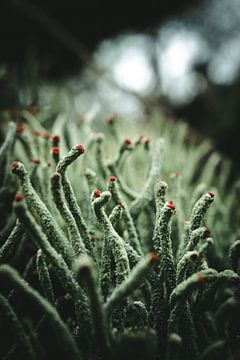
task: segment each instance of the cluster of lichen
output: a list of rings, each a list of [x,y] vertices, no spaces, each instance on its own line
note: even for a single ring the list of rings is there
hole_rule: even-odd
[[[238,239],[238,181],[229,192],[228,175],[231,166],[215,152],[207,142],[194,142],[185,124],[173,125],[163,121],[158,113],[152,116],[151,124],[133,124],[118,121],[113,116],[104,121],[69,121],[65,115],[59,115],[55,121],[51,120],[51,128],[48,133],[43,125],[44,115],[22,111],[14,122],[10,122],[6,114],[5,139],[0,150],[1,183],[0,200],[2,219],[1,223],[0,272],[0,333],[4,332],[0,355],[2,359],[31,359],[46,360],[51,358],[88,360],[133,359],[191,360],[200,359],[238,359],[240,355],[240,301],[240,243]]]

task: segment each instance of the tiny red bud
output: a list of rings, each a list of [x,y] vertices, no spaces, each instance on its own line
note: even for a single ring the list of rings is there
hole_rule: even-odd
[[[205,277],[204,276],[200,274],[201,275],[197,275],[197,281],[203,283],[205,281]]]
[[[19,166],[19,162],[15,161],[11,164],[11,168],[12,170],[16,170]]]
[[[52,154],[55,155],[59,155],[60,151],[59,147],[53,147],[52,150]]]
[[[210,236],[210,231],[207,227],[204,231],[204,238],[206,238]]]
[[[153,253],[149,253],[148,256],[149,256],[151,261],[153,262],[157,262],[159,258],[159,256],[155,253],[151,252]]]
[[[114,111],[113,113],[109,115],[106,119],[106,122],[111,125],[113,124],[116,118],[116,114],[117,115]]]
[[[199,260],[198,263],[198,265],[199,267],[203,265],[204,261],[203,260]]]
[[[34,256],[33,254],[31,258],[32,262],[36,262],[37,257],[37,253],[34,254]]]
[[[52,166],[51,162],[47,162],[47,167],[51,167]]]
[[[169,200],[167,204],[167,207],[173,210],[175,210],[175,206],[172,200]]]
[[[127,137],[124,141],[125,145],[129,145],[127,146],[132,145],[132,141],[128,138]]]
[[[100,197],[101,193],[102,192],[98,189],[96,189],[95,191],[94,189],[93,195],[94,193],[94,197],[97,197],[95,198]]]
[[[122,204],[118,204],[117,207],[120,208],[124,209],[124,206]]]
[[[142,140],[145,145],[148,145],[150,141],[149,137],[145,136],[144,136]]]
[[[17,126],[16,131],[19,135],[20,134],[27,130],[28,129],[24,126],[21,125]]]
[[[61,175],[59,174],[61,173],[56,172],[54,174],[53,172],[52,178],[57,181],[59,180]]]
[[[83,153],[85,152],[85,149],[83,145],[79,144],[77,145],[76,146],[76,147],[81,155]]]
[[[40,163],[40,160],[38,159],[33,159],[32,162],[37,165],[41,164]]]
[[[15,196],[15,201],[18,202],[22,201],[24,198],[23,194],[19,193],[18,192]]]
[[[118,179],[117,178],[116,176],[110,176],[109,179],[109,181],[114,182]]]
[[[213,198],[215,194],[212,192],[208,192],[208,195],[212,198]]]
[[[52,139],[55,144],[58,144],[60,141],[60,136],[58,135],[54,135],[53,134]]]
[[[196,262],[197,261],[199,257],[197,253],[195,253],[191,254],[191,257],[190,257],[192,261]]]

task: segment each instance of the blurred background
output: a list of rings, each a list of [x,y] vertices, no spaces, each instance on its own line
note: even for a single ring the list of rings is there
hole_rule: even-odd
[[[177,120],[184,119],[202,135],[210,137],[217,147],[239,165],[240,157],[238,142],[240,138],[240,0],[163,0],[121,1],[97,0],[79,1],[3,0],[0,5],[0,110],[24,108],[37,105],[48,109],[57,102],[60,109],[71,114],[90,114],[105,117],[113,111],[136,122],[144,120],[153,108],[160,106],[167,115]]]

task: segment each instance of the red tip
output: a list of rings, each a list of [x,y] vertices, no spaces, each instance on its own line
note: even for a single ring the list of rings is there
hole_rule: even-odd
[[[132,141],[128,138],[127,137],[124,141],[125,145],[132,145]]]
[[[59,155],[60,151],[59,147],[53,147],[52,150],[52,154],[55,155]]]
[[[193,253],[190,258],[191,258],[192,261],[196,262],[197,261],[199,257],[197,253]]]
[[[93,195],[94,193],[94,197],[97,197],[95,198],[100,197],[101,193],[102,192],[98,189],[96,189],[95,191],[94,189]]]
[[[150,141],[149,137],[145,136],[144,136],[142,140],[145,145],[148,145]]]
[[[204,231],[204,238],[206,238],[210,236],[210,231],[207,227]]]
[[[52,166],[51,162],[47,162],[47,167],[51,167]]]
[[[20,125],[16,128],[16,132],[18,133],[22,133],[28,129],[24,126]]]
[[[124,209],[124,206],[122,204],[118,204],[117,207],[120,208]]]
[[[54,174],[53,172],[52,178],[55,180],[59,180],[61,175],[59,174],[61,173],[56,172]]]
[[[205,280],[205,276],[201,275],[197,275],[197,281],[203,283]]]
[[[38,159],[34,159],[31,161],[35,164],[39,165],[40,164],[40,160]]]
[[[11,164],[11,168],[12,170],[16,170],[19,166],[19,162],[15,161]]]
[[[106,118],[106,122],[109,124],[113,124],[113,123],[115,119],[117,114],[115,112],[111,114]]]
[[[109,181],[114,182],[118,179],[117,178],[116,176],[110,176],[109,179]]]
[[[22,201],[24,198],[23,194],[19,193],[18,192],[15,196],[15,201],[18,202]]]
[[[151,252],[153,253],[149,253],[148,255],[151,261],[153,262],[157,262],[159,258],[159,256],[155,253]]]
[[[208,192],[208,195],[212,198],[213,198],[215,194],[212,192]]]
[[[77,145],[76,146],[76,147],[81,155],[83,153],[85,152],[85,149],[83,145],[79,144]]]
[[[36,262],[37,257],[37,253],[34,254],[34,256],[33,254],[31,258],[32,262]]]
[[[173,210],[175,210],[175,206],[172,200],[169,200],[167,204],[167,207]]]
[[[60,141],[60,136],[58,135],[54,135],[53,134],[52,139],[54,143],[59,143]]]

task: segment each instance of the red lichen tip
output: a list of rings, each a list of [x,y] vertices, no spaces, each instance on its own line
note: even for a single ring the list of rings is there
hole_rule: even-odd
[[[172,200],[169,200],[167,204],[167,207],[173,210],[175,210],[175,206]]]
[[[212,198],[214,198],[215,194],[212,192],[208,192],[208,195]]]
[[[40,163],[40,160],[38,159],[33,159],[32,162],[37,165],[41,164]]]
[[[114,111],[113,113],[109,115],[106,119],[106,122],[111,125],[115,120],[117,115]]]
[[[90,239],[92,242],[96,241],[97,237],[94,235],[90,235]]]
[[[52,179],[53,179],[57,181],[58,180],[59,180],[61,175],[59,174],[61,173],[56,172],[54,174],[53,172]]]
[[[51,167],[52,166],[51,162],[47,162],[47,167]]]
[[[205,238],[209,237],[211,232],[210,231],[207,227],[204,231],[204,238]]]
[[[54,143],[59,143],[60,141],[60,136],[58,135],[54,135],[53,134],[52,139]]]
[[[20,126],[17,126],[16,131],[19,135],[20,134],[27,130],[28,129],[24,126],[22,125],[18,125]]]
[[[157,262],[159,258],[159,256],[155,253],[152,252],[148,254],[149,257],[152,262]]]
[[[201,275],[197,275],[197,281],[203,283],[205,280],[205,276],[200,274]]]
[[[101,191],[98,189],[96,189],[96,191],[95,189],[93,193],[94,197],[96,197],[96,198],[101,196]]]
[[[196,262],[198,260],[199,256],[197,252],[193,253],[192,253],[190,257],[190,259],[194,262]]]
[[[124,206],[122,204],[118,204],[117,206],[120,210],[120,208],[123,209],[124,209]]]
[[[19,167],[19,162],[15,161],[11,164],[11,169],[14,170],[18,169]]]
[[[17,202],[21,202],[24,198],[23,194],[19,193],[18,192],[15,196],[15,201]]]
[[[118,179],[117,178],[116,176],[110,176],[109,179],[109,181],[114,182]]]
[[[31,258],[32,262],[36,262],[37,257],[37,253],[36,253],[34,254],[33,254]]]
[[[81,155],[83,153],[85,152],[85,149],[83,145],[79,144],[77,145],[76,146],[76,147]]]
[[[53,155],[59,155],[60,151],[59,147],[53,147],[51,151]]]
[[[150,141],[149,137],[145,136],[144,136],[142,140],[145,145],[148,145]]]
[[[128,138],[127,137],[124,141],[124,144],[128,146],[131,145],[132,145],[132,141]]]

